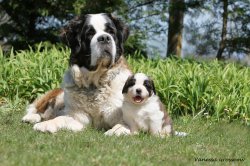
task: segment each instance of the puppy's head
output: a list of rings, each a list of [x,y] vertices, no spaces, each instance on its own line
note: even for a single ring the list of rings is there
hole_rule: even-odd
[[[63,42],[70,47],[71,51],[70,60],[70,65],[76,64],[80,67],[84,67],[89,70],[95,70],[98,66],[102,65],[103,67],[107,68],[114,64],[119,58],[123,53],[123,45],[127,38],[129,34],[128,27],[119,20],[110,14],[100,13],[102,14],[89,14],[77,17],[70,22],[63,30],[61,37]]]
[[[149,77],[142,73],[136,73],[136,74],[129,77],[126,82],[123,88],[122,92],[126,100],[127,100],[132,103],[137,104],[142,104],[150,97],[154,94],[156,94],[155,87],[153,82]]]

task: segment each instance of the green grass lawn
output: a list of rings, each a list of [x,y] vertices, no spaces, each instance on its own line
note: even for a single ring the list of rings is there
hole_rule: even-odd
[[[236,122],[231,123],[223,122],[213,122],[200,119],[185,118],[183,117],[175,121],[175,128],[180,131],[185,131],[190,134],[186,137],[171,137],[163,139],[151,136],[143,133],[137,136],[111,137],[107,137],[103,135],[104,131],[98,131],[90,128],[82,132],[76,133],[65,131],[61,131],[55,134],[42,133],[32,130],[32,125],[22,123],[21,118],[24,113],[23,111],[24,107],[22,105],[18,110],[14,110],[1,114],[0,121],[0,166],[7,166],[11,165],[15,166],[20,165],[27,166],[31,165],[42,166],[59,165],[57,166],[80,165],[157,165],[234,165],[250,165],[250,135],[249,128]],[[238,162],[220,161],[214,162],[202,161],[195,161],[196,158],[205,159],[243,159],[244,161]]]
[[[177,131],[183,131],[190,134],[186,137],[172,137],[161,139],[143,133],[137,136],[117,137],[107,137],[103,136],[104,131],[98,131],[90,128],[85,131],[77,133],[61,131],[56,134],[40,133],[32,130],[32,125],[20,122],[25,112],[25,107],[38,96],[53,88],[59,87],[62,80],[62,76],[67,66],[69,50],[62,47],[47,47],[41,44],[36,50],[22,51],[14,56],[13,52],[8,58],[0,51],[0,166],[17,165],[39,165],[44,166],[61,165],[132,165],[250,165],[250,72],[250,68],[233,63],[227,63],[215,61],[201,61],[174,59],[164,59],[150,60],[142,58],[129,57],[128,61],[133,71],[143,72],[151,76],[154,80],[158,94],[174,120],[174,126]],[[245,161],[231,162],[227,160],[241,159]],[[213,160],[217,162],[199,161],[194,160]]]

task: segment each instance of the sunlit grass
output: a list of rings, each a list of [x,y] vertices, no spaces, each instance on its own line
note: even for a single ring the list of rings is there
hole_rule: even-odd
[[[3,166],[64,166],[72,165],[76,166],[89,165],[153,165],[157,166],[162,165],[226,165],[250,165],[250,152],[248,147],[250,146],[250,136],[249,127],[243,125],[235,122],[231,123],[205,121],[200,118],[196,119],[185,117],[174,120],[174,126],[177,131],[185,131],[190,134],[186,137],[170,137],[162,139],[158,138],[142,133],[137,136],[111,137],[104,137],[104,132],[89,128],[82,132],[75,133],[68,131],[60,131],[55,134],[42,133],[32,130],[32,125],[23,123],[20,120],[23,115],[24,105],[18,106],[18,110],[12,109],[5,113],[0,115],[0,165]],[[198,162],[194,160],[198,158],[203,159],[242,159],[245,161],[237,162]]]

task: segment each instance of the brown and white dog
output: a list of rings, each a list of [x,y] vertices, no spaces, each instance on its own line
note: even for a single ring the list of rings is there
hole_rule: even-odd
[[[169,135],[173,135],[184,136],[187,134],[183,132],[173,132],[172,120],[171,119],[166,111],[165,107],[156,94],[154,83],[148,76],[142,73],[136,73],[128,78],[123,88],[122,92],[124,96],[124,100],[122,108],[124,122],[127,124],[132,134],[136,134],[140,131],[148,132],[154,135],[162,137]]]
[[[89,125],[99,129],[111,129],[107,132],[116,135],[129,134],[130,130],[123,123],[121,106],[123,102],[122,90],[127,78],[132,74],[128,68],[125,60],[123,57],[123,45],[127,38],[129,33],[128,27],[116,18],[109,14],[89,14],[73,19],[65,29],[62,35],[62,39],[71,48],[71,53],[69,61],[70,65],[69,69],[65,72],[63,87],[62,89],[53,90],[47,93],[28,106],[27,113],[22,120],[25,122],[36,123],[33,128],[38,131],[54,133],[61,129],[66,129],[74,131],[80,131]],[[116,125],[120,125],[118,131],[111,128]]]

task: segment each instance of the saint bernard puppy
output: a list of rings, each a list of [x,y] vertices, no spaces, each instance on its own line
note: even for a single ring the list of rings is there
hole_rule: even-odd
[[[172,120],[171,119],[166,111],[165,107],[156,94],[155,86],[152,80],[146,75],[142,73],[136,73],[128,78],[123,88],[122,92],[124,95],[124,100],[122,108],[124,122],[127,124],[130,130],[131,134],[136,134],[140,131],[148,132],[153,135],[163,137],[169,135],[186,136],[186,133],[182,132],[173,132]]]
[[[122,90],[127,78],[132,74],[128,68],[125,60],[123,56],[123,46],[129,34],[129,28],[118,19],[109,14],[90,14],[78,17],[72,20],[64,29],[62,35],[62,40],[71,48],[71,53],[69,63],[69,69],[65,72],[62,90],[58,89],[50,91],[28,106],[27,113],[22,120],[25,122],[36,123],[33,128],[38,131],[54,133],[61,129],[66,129],[74,131],[80,131],[88,126],[92,126],[98,129],[111,129],[107,132],[115,135],[128,134],[131,132],[123,122],[121,109],[123,100]],[[119,130],[113,129],[114,125],[119,125]]]

